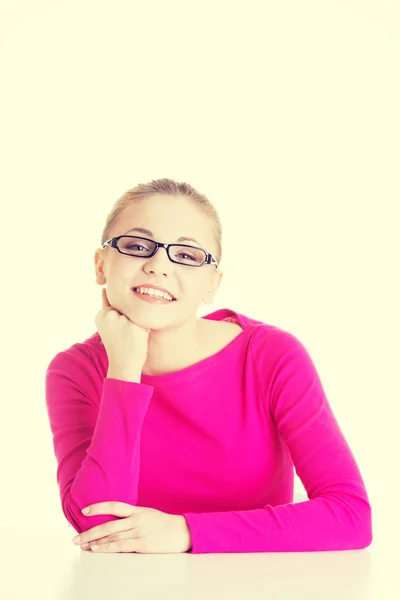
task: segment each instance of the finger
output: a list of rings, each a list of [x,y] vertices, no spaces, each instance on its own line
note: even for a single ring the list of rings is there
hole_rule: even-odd
[[[92,504],[85,508],[89,508],[89,513],[84,513],[89,516],[101,514],[109,514],[114,516],[125,517],[131,516],[137,507],[134,506],[127,503],[116,501],[110,501],[108,502],[103,502]]]
[[[86,551],[90,550],[90,543],[84,543],[86,544],[81,544],[80,547],[82,551]]]
[[[140,537],[138,529],[132,529],[130,525],[127,530],[121,531],[117,533],[108,535],[102,538],[93,539],[92,541],[85,544],[81,544],[85,549],[93,546],[94,545],[98,545],[105,544],[113,542],[117,542],[121,540],[128,539],[136,538]]]
[[[136,540],[132,539],[123,540],[101,544],[96,543],[91,546],[91,551],[101,553],[129,553],[136,552],[138,545]],[[93,546],[99,546],[96,548]]]
[[[74,538],[73,541],[76,544],[82,545],[90,542],[94,542],[94,540],[106,537],[118,532],[122,530],[121,524],[118,530],[118,525],[123,521],[112,521],[94,527],[79,534],[79,539]]]
[[[72,539],[73,543],[81,545],[102,538],[128,530],[132,527],[132,519],[134,519],[133,508],[130,504],[119,502],[105,502],[101,503],[97,503],[88,507],[90,509],[88,516],[92,516],[96,514],[109,514],[115,516],[121,516],[126,518],[110,521],[91,528],[83,532],[74,538]]]

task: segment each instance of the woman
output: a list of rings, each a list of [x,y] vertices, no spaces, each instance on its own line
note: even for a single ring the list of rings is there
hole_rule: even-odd
[[[371,508],[361,473],[330,407],[314,364],[303,344],[290,333],[228,309],[217,310],[200,319],[195,316],[201,302],[211,304],[221,282],[221,227],[217,212],[206,197],[187,184],[163,179],[139,185],[125,193],[114,205],[103,232],[102,245],[95,253],[96,283],[102,286],[102,307],[95,320],[98,331],[89,338],[55,355],[46,372],[46,400],[55,453],[62,508],[68,521],[81,535],[77,542],[81,548],[109,552],[172,553],[312,551],[362,549],[372,544]],[[308,501],[293,504],[294,467],[308,494]],[[81,510],[90,505],[90,513],[86,517]]]

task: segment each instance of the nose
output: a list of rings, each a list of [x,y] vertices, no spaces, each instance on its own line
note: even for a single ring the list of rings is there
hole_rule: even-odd
[[[146,267],[150,266],[151,270],[161,270],[164,272],[168,271],[168,264],[170,267],[174,264],[169,260],[167,253],[167,249],[163,247],[158,247],[154,255],[147,259],[146,263]]]

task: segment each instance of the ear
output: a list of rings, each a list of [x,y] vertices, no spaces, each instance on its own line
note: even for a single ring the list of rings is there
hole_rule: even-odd
[[[98,248],[95,252],[94,259],[96,279],[96,283],[103,286],[106,282],[104,271],[105,256],[104,252],[102,248]]]

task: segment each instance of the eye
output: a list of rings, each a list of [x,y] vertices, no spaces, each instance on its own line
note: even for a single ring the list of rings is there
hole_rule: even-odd
[[[194,258],[185,253],[180,253],[178,256],[184,257],[185,256],[191,259],[191,260],[195,260]]]

